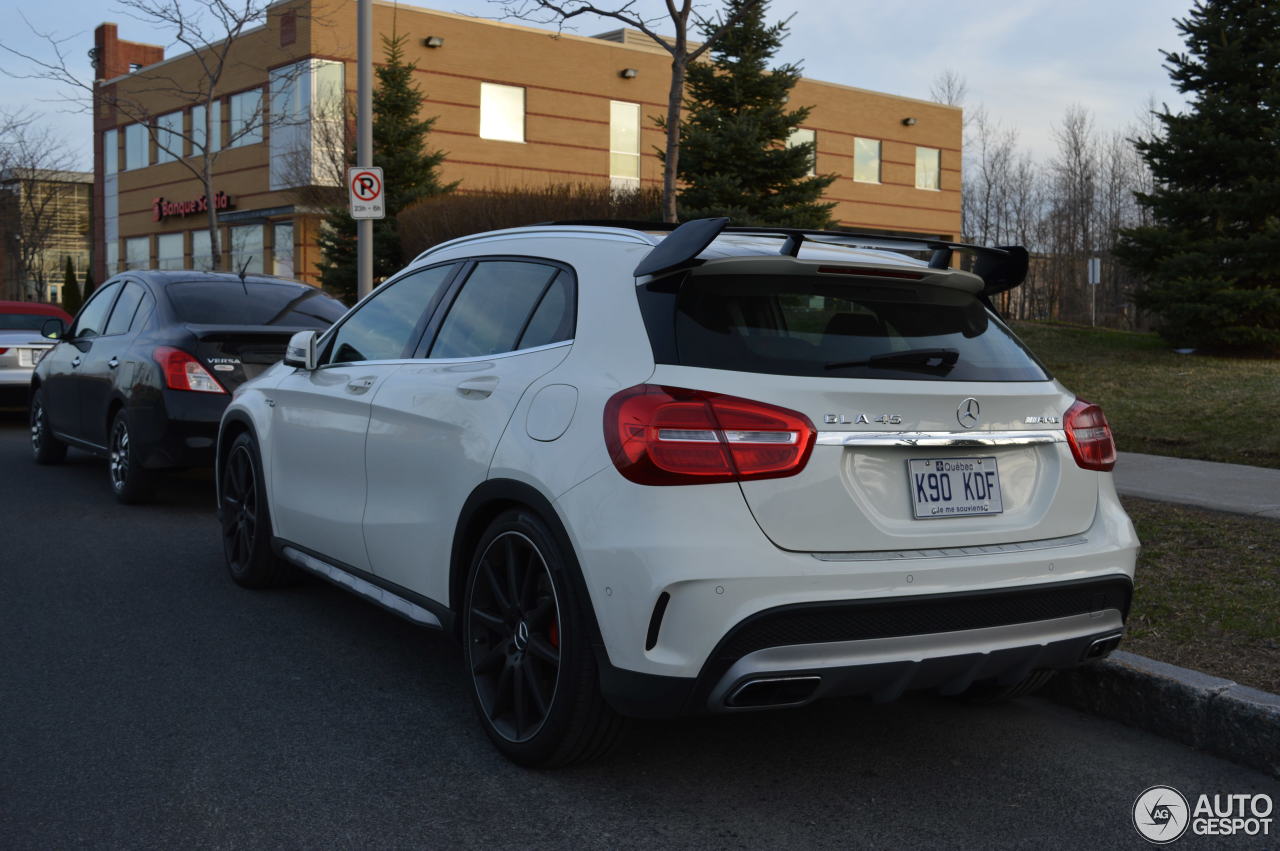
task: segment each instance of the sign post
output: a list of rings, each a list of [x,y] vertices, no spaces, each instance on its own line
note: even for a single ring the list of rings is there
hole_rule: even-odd
[[[385,218],[385,213],[383,171],[381,167],[356,167],[348,167],[347,178],[349,194],[349,207],[351,216],[356,220]]]
[[[372,99],[373,35],[372,0],[357,0],[357,139],[356,164],[362,170],[371,171],[373,163],[372,122]],[[373,226],[369,216],[356,216],[354,202],[351,214],[356,217],[357,235],[357,290],[359,299],[365,296],[372,290],[373,254]],[[380,173],[377,196],[381,207]],[[382,219],[383,213],[379,212],[376,217]],[[352,180],[349,174],[348,182],[350,186]]]
[[[1096,326],[1096,299],[1097,287],[1100,283],[1100,278],[1101,260],[1097,257],[1093,257],[1088,260],[1088,281],[1091,291],[1091,326]]]

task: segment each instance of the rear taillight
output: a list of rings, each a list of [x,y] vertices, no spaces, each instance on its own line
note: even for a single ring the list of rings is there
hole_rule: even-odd
[[[5,354],[8,350],[8,348],[6,347],[0,347],[0,355],[1,355]]]
[[[1064,417],[1064,429],[1074,458],[1081,468],[1102,471],[1112,471],[1116,461],[1116,449],[1110,428],[1100,406],[1078,399],[1067,411]]]
[[[620,391],[611,398],[605,407],[604,426],[606,445],[616,467],[630,481],[648,485],[681,485],[785,477],[801,472],[813,448],[816,432],[812,422],[803,414],[769,404],[708,392],[645,384]]]
[[[153,353],[153,357],[160,365],[165,377],[166,386],[171,389],[211,393],[225,393],[226,391],[219,383],[199,362],[194,356],[182,350],[170,347],[157,347]]]

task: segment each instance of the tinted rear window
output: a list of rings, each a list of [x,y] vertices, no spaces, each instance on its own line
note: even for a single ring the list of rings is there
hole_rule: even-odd
[[[10,313],[0,313],[0,330],[29,330],[39,332],[47,321],[51,319],[57,319],[62,322],[58,317],[44,314]]]
[[[1040,381],[1049,378],[1045,370],[998,319],[972,295],[941,287],[835,281],[816,276],[687,276],[672,299],[641,298],[658,362],[771,374],[847,378],[972,381]],[[664,302],[672,311],[673,335],[661,345],[653,312]]]
[[[238,280],[228,281],[200,281],[171,283],[165,289],[179,321],[196,324],[277,326],[282,327],[321,328],[329,326],[346,312],[346,307],[316,288],[296,284],[248,281],[242,286]]]

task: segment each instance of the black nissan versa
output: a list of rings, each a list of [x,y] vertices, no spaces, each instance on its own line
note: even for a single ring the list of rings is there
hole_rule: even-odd
[[[142,502],[151,494],[154,470],[212,464],[219,420],[233,390],[283,357],[288,338],[299,329],[324,329],[345,312],[345,306],[316,288],[293,281],[269,277],[185,271],[129,271],[111,278],[92,295],[60,342],[40,359],[32,378],[30,416],[33,457],[38,464],[60,463],[70,446],[107,456],[111,490],[124,503]]]

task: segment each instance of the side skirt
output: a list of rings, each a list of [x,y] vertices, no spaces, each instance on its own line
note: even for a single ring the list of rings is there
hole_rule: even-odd
[[[281,557],[293,564],[339,587],[349,591],[415,624],[451,633],[455,616],[452,611],[433,600],[351,566],[332,562],[319,554],[281,538],[274,538],[272,542],[273,550]]]

